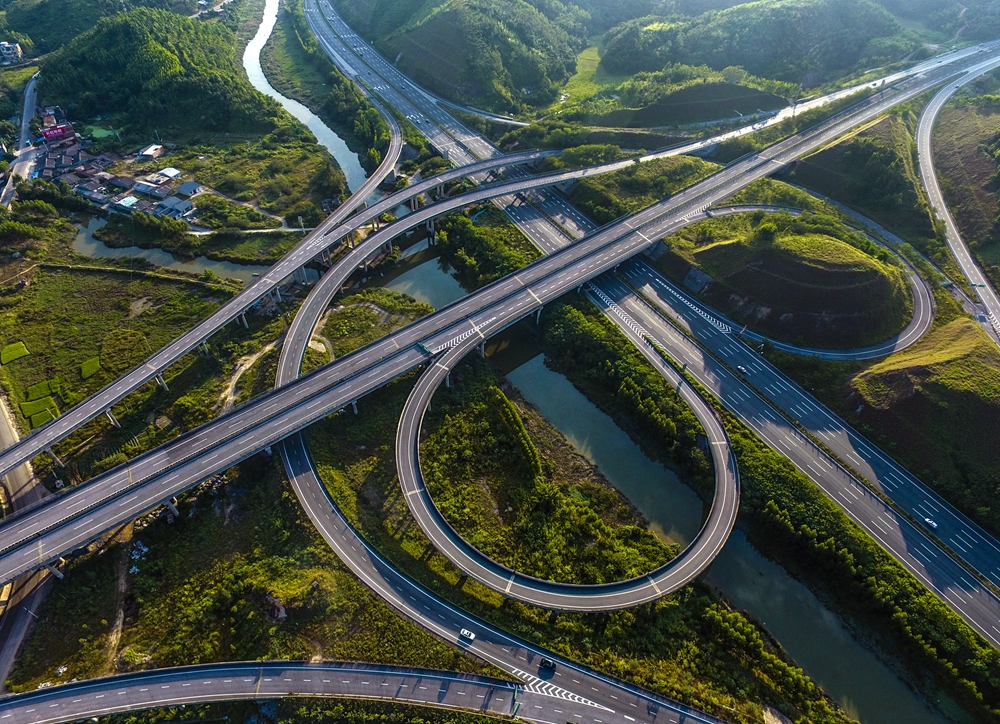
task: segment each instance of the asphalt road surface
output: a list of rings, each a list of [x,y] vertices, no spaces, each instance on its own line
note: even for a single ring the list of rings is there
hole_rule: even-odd
[[[946,237],[949,248],[970,285],[974,287],[996,335],[1000,335],[1000,299],[986,276],[974,260],[943,197],[933,160],[932,141],[934,126],[941,109],[958,89],[974,80],[993,67],[1000,66],[999,62],[994,65],[971,70],[960,78],[950,83],[938,92],[927,105],[921,115],[917,131],[917,148],[921,176],[932,207],[937,217],[945,221]]]

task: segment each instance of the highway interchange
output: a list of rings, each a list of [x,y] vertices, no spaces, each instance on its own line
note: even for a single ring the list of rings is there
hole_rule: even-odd
[[[50,561],[100,535],[121,520],[130,519],[210,475],[233,464],[425,361],[425,355],[406,345],[406,339],[444,346],[468,328],[469,321],[480,325],[498,318],[498,330],[585,280],[617,265],[653,240],[673,231],[699,210],[733,193],[738,187],[770,173],[773,168],[801,154],[805,149],[838,135],[843,127],[878,113],[887,102],[869,100],[846,121],[831,122],[727,168],[706,181],[556,253],[454,305],[302,380],[216,421],[66,494],[57,505],[49,505],[12,520],[0,529],[5,579]],[[918,94],[932,79],[912,85],[903,95]],[[380,360],[367,366],[359,358]],[[648,227],[633,232],[636,227],[653,221]],[[670,217],[658,219],[669,210]]]
[[[687,355],[694,359],[701,355],[703,362],[701,371],[689,365],[688,372],[709,380],[715,375],[717,384],[709,389],[728,401],[746,394],[747,386],[727,371],[735,362],[725,358],[736,354],[747,355],[748,369],[753,370],[755,387],[759,381],[779,398],[788,381],[766,376],[763,360],[720,328],[721,323],[678,290],[653,293],[652,298],[662,294],[663,307],[656,310],[638,298],[629,287],[642,288],[648,299],[650,290],[658,289],[663,280],[642,262],[628,259],[637,251],[647,247],[651,241],[703,217],[704,208],[732,194],[750,178],[761,178],[804,151],[802,146],[790,143],[769,150],[758,158],[745,160],[709,179],[714,183],[697,186],[641,214],[605,228],[570,247],[557,251],[569,242],[547,230],[538,234],[550,242],[538,244],[552,255],[515,275],[514,280],[504,280],[342,360],[259,400],[178,440],[175,446],[167,446],[131,462],[126,470],[115,471],[60,498],[58,508],[85,512],[49,531],[63,536],[51,545],[35,535],[40,528],[47,528],[43,508],[0,528],[0,544],[5,578],[9,578],[6,567],[10,558],[8,528],[20,529],[21,541],[33,539],[26,556],[21,550],[21,558],[30,558],[28,569],[59,556],[56,550],[68,551],[97,536],[94,531],[111,520],[127,520],[169,498],[173,493],[195,484],[213,471],[229,468],[235,461],[287,437],[282,453],[290,470],[308,467],[300,436],[288,437],[290,433],[339,408],[404,372],[429,362],[427,356],[412,346],[419,341],[431,349],[445,351],[449,360],[459,358],[472,343],[471,329],[493,334],[582,282],[621,264],[618,279],[606,274],[598,279],[591,292],[596,301],[610,311],[611,317],[621,319],[623,329],[632,329],[631,339],[648,349],[644,336],[653,339],[679,361],[684,359],[683,346],[688,345]],[[296,476],[292,475],[292,483],[309,514],[324,536],[367,583],[385,596],[395,608],[414,618],[427,628],[437,625],[427,613],[431,601],[438,610],[450,609],[435,616],[450,623],[436,632],[454,640],[457,624],[483,626],[432,597],[417,607],[419,587],[415,587],[363,545],[358,555],[356,543],[349,544],[355,549],[353,557],[335,540],[348,541],[353,533],[339,518],[322,491],[309,483],[298,485]],[[683,323],[698,336],[698,330],[707,337],[718,336],[718,359],[708,355],[664,320],[687,310]],[[447,130],[463,137],[461,143],[440,139],[444,146],[452,144],[449,158],[464,152],[460,148],[468,143],[476,153],[488,157],[493,151],[456,124]],[[563,227],[583,231],[587,230],[585,220],[557,198],[551,203]],[[787,454],[802,468],[808,469],[817,460],[808,451],[808,445],[800,443],[805,453],[796,461],[793,448],[785,452],[779,442],[762,433],[763,437]],[[790,406],[801,412],[816,404],[803,394],[801,399],[794,394],[776,404]],[[525,207],[525,223],[541,227],[548,223],[549,213],[539,214]],[[805,148],[813,147],[838,134],[843,129],[826,128],[824,133],[809,138]],[[957,574],[946,565],[931,568],[931,576],[951,581]],[[828,490],[833,498],[849,483],[866,491],[848,474],[846,483]],[[869,104],[860,115],[870,117],[881,111],[876,101]],[[763,404],[759,416],[762,420],[774,415],[769,405]],[[609,691],[621,691],[621,686],[597,677]],[[613,712],[592,718],[596,722],[615,721]],[[916,529],[916,536],[909,531],[903,534],[904,539],[921,539],[924,533]],[[925,85],[919,84],[900,95],[916,95]],[[869,520],[872,512],[858,507],[860,518]],[[492,644],[481,633],[474,646]],[[499,647],[524,645],[507,638]],[[433,378],[427,376],[424,390],[436,387]],[[390,228],[382,230],[390,239],[400,231]],[[517,209],[527,205],[513,198],[509,204]],[[384,238],[373,234],[373,245],[384,243]],[[517,666],[516,660],[502,667],[509,671]],[[825,430],[836,430],[836,426],[825,420]],[[490,660],[488,650],[473,652]],[[499,632],[489,632],[489,637],[504,638]],[[308,258],[316,256],[318,247],[312,247]],[[654,352],[661,368],[669,369]],[[527,660],[538,652],[523,652]],[[386,584],[396,592],[394,596],[385,589]],[[884,506],[881,500],[869,494],[870,498]],[[954,605],[946,590],[944,598]],[[878,457],[878,451],[871,450],[873,459]],[[307,502],[306,495],[313,495],[312,502]],[[884,515],[884,511],[875,510],[875,515]],[[839,502],[843,506],[851,505],[849,501]],[[512,162],[508,159],[495,168]],[[739,409],[748,409],[741,401]],[[217,698],[235,698],[220,694]],[[821,478],[830,477],[823,471]],[[123,491],[132,494],[124,498]],[[627,716],[622,721],[635,719]]]

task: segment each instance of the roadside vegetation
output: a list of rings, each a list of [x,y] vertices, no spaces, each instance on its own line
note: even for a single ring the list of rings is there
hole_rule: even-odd
[[[164,722],[197,722],[230,721],[236,724],[300,724],[305,723],[328,724],[493,724],[497,719],[469,712],[382,702],[346,699],[334,700],[321,700],[291,697],[277,700],[190,705],[182,709],[158,709],[141,712],[111,715],[105,719],[109,724],[160,724]]]
[[[262,54],[262,65],[270,83],[279,93],[300,101],[340,135],[359,156],[364,167],[370,172],[379,166],[390,141],[390,127],[378,112],[352,82],[342,75],[320,46],[305,20],[301,0],[284,0],[273,32]]]
[[[31,691],[44,682],[58,683],[123,671],[229,660],[329,658],[491,673],[486,667],[400,618],[345,569],[308,520],[281,474],[279,461],[262,453],[183,496],[179,504],[181,515],[172,525],[154,513],[118,531],[113,540],[94,544],[106,553],[91,552],[70,562],[65,581],[45,601],[37,624],[6,684],[11,691]]]
[[[931,593],[853,522],[786,458],[764,445],[756,436],[719,406],[732,442],[740,472],[742,493],[739,523],[746,528],[750,542],[800,577],[865,635],[881,654],[895,661],[909,682],[933,700],[940,689],[948,692],[979,721],[1000,720],[1000,691],[990,673],[1000,664],[1000,655],[938,598]],[[642,395],[659,395],[668,385],[592,305],[569,297],[564,303],[550,307],[542,317],[542,343],[551,364],[636,438],[645,450],[662,460],[671,460],[671,449],[635,412],[614,401],[616,381],[590,371],[592,367],[576,362],[586,354],[597,360],[620,354],[646,375],[637,379]],[[579,329],[572,347],[550,332],[569,324]]]
[[[401,497],[391,452],[398,418],[412,382],[408,378],[376,392],[361,402],[359,417],[347,414],[323,420],[308,431],[310,450],[324,483],[350,522],[392,562],[439,595],[513,633],[584,664],[741,723],[760,721],[762,704],[770,704],[786,712],[800,712],[816,722],[848,721],[754,623],[729,607],[700,582],[650,605],[629,611],[600,614],[556,614],[508,600],[463,575],[432,548],[413,521]],[[564,530],[560,520],[501,511],[499,515],[481,511],[480,505],[490,506],[489,493],[460,486],[439,504],[469,508],[469,515],[512,516],[510,526],[494,530],[512,537],[514,525],[525,540],[522,546],[532,545],[537,565],[548,567],[544,545],[560,534],[577,535],[572,529]],[[563,482],[565,494],[551,499],[566,511],[601,510],[600,499],[615,501],[618,495],[607,489],[595,502],[584,479]],[[490,468],[479,445],[470,440],[458,466],[468,463],[472,471]],[[541,440],[558,433],[551,432],[535,437],[534,416],[528,411],[525,424],[544,465],[549,454]],[[640,534],[633,546],[650,534],[608,524],[607,542]],[[461,428],[454,415],[445,425],[445,436]],[[448,446],[429,440],[432,455],[437,450],[450,457]],[[565,566],[574,546],[559,550]],[[473,375],[466,365],[452,375]],[[666,548],[658,543],[649,550],[664,553]],[[602,556],[600,570],[611,562]]]
[[[1000,285],[1000,188],[998,182],[1000,169],[1000,74],[993,72],[977,80],[959,92],[940,114],[934,133],[932,145],[935,165],[946,202],[955,219],[964,240],[994,286]]]
[[[918,118],[911,107],[899,109],[831,146],[801,160],[794,168],[788,179],[827,196],[867,216],[903,238],[953,278],[960,279],[961,274],[949,253],[942,234],[935,226],[919,177],[916,160],[916,147],[913,138]]]
[[[908,469],[994,535],[1000,534],[997,522],[996,490],[1000,483],[995,464],[995,446],[991,432],[1000,421],[1000,350],[979,326],[962,313],[950,295],[938,295],[936,328],[913,347],[873,363],[838,363],[800,358],[769,350],[768,355],[780,367]]]
[[[521,399],[487,363],[471,361],[453,375],[450,388],[439,390],[423,424],[427,434],[421,446],[421,465],[428,490],[442,514],[464,539],[493,559],[517,571],[546,580],[594,584],[625,580],[646,574],[668,562],[677,551],[657,539],[627,501],[538,414]]]
[[[655,266],[674,281],[696,291],[714,307],[738,322],[773,338],[811,347],[845,348],[875,344],[899,332],[912,316],[912,299],[906,275],[890,252],[828,215],[812,214],[766,213],[760,212],[715,218],[687,227],[664,240],[665,251],[656,258]]]
[[[719,166],[691,156],[676,156],[633,165],[610,174],[581,179],[568,196],[570,201],[597,224],[602,225],[624,216],[635,213],[647,207],[666,199],[686,187],[694,184],[718,170]]]
[[[525,266],[540,256],[538,250],[504,213],[490,203],[468,210],[472,217],[462,214],[453,214],[444,218],[439,225],[438,242],[442,259],[451,266],[455,277],[469,292],[503,277]]]

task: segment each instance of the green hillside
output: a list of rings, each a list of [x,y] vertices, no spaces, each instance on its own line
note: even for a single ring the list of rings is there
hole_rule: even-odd
[[[23,42],[29,53],[38,54],[47,53],[60,47],[78,35],[93,27],[101,19],[131,8],[143,6],[168,10],[183,14],[191,14],[196,8],[195,0],[85,0],[14,0],[4,3],[4,21],[9,34]]]
[[[861,373],[850,381],[846,406],[854,410],[862,423],[883,432],[896,455],[914,472],[971,515],[996,532],[998,527],[996,492],[1000,483],[1000,473],[996,465],[997,439],[996,432],[1000,427],[1000,352],[978,325],[963,316],[938,328],[910,349],[892,356]]]
[[[202,23],[164,11],[143,8],[104,19],[43,62],[40,95],[49,103],[58,103],[71,109],[76,118],[115,114],[117,123],[129,130],[177,128],[222,131],[230,130],[259,131],[274,129],[280,110],[277,104],[254,90],[245,79],[235,55],[235,38],[225,26]]]
[[[575,59],[587,34],[588,16],[575,6],[556,1],[494,0],[337,0],[336,7],[357,31],[375,42],[376,48],[391,61],[397,59],[401,70],[437,92],[475,104],[506,111],[517,110],[521,104],[544,105],[555,99],[556,88],[575,72]]]
[[[627,73],[659,70],[671,63],[706,65],[719,70],[729,66],[740,66],[755,75],[797,83],[813,85],[852,69],[859,65],[900,60],[919,47],[916,40],[907,33],[891,13],[870,0],[761,0],[690,18],[655,15],[628,21],[608,32],[606,52],[601,61],[610,72]]]
[[[668,249],[655,263],[676,281],[684,280],[693,266],[711,278],[700,292],[711,304],[739,322],[776,339],[812,346],[835,348],[866,345],[886,339],[901,329],[912,316],[912,303],[908,287],[901,270],[884,261],[886,254],[828,217],[809,215],[798,217],[756,214],[721,218],[690,227],[665,240]]]

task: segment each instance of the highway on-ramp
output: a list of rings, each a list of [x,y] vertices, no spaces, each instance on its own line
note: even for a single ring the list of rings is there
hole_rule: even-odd
[[[491,559],[466,542],[445,519],[435,505],[424,483],[419,464],[419,442],[422,423],[434,392],[458,362],[493,332],[488,323],[429,364],[408,397],[400,418],[396,442],[396,466],[405,502],[418,525],[437,550],[462,571],[482,584],[511,598],[533,605],[550,609],[586,611],[614,610],[633,607],[656,600],[683,587],[709,566],[724,545],[735,522],[739,504],[739,476],[726,432],[714,409],[689,386],[681,387],[681,376],[668,368],[665,375],[698,417],[707,435],[716,477],[716,492],[707,520],[689,545],[668,563],[646,575],[631,579],[603,584],[581,585],[542,580],[511,569]]]
[[[921,115],[917,131],[917,148],[921,176],[932,207],[936,215],[944,221],[947,244],[967,280],[973,287],[985,310],[996,336],[1000,338],[1000,299],[990,283],[989,279],[974,260],[945,201],[936,172],[933,159],[932,140],[935,123],[940,112],[952,95],[963,86],[971,82],[993,68],[1000,67],[999,63],[991,66],[971,70],[939,91],[926,106]]]

